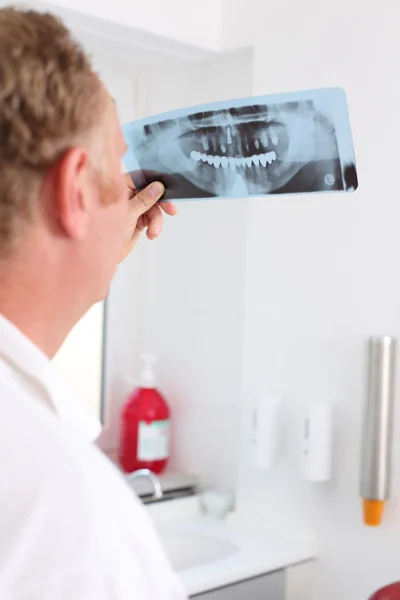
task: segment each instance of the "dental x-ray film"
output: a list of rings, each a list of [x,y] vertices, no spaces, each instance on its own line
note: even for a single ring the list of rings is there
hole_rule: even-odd
[[[124,164],[138,189],[142,189],[153,181],[161,181],[166,189],[162,200],[174,200],[220,198],[242,198],[275,194],[288,194],[350,192],[355,191],[358,185],[353,146],[345,92],[338,87],[316,90],[263,96],[212,103],[171,112],[132,122],[122,126],[128,149],[124,159]]]

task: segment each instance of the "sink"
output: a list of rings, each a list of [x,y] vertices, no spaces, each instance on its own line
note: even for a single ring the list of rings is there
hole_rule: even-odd
[[[190,531],[186,531],[169,527],[157,528],[165,550],[174,570],[178,571],[206,565],[226,558],[238,552],[237,546],[230,542],[214,537]]]

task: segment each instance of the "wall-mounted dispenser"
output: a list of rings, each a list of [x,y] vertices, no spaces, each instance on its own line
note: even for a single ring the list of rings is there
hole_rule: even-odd
[[[251,440],[252,452],[252,462],[254,467],[259,470],[268,470],[274,467],[278,460],[281,445],[282,433],[282,401],[280,397],[266,394],[261,394],[253,397],[254,403]]]
[[[363,501],[364,524],[371,526],[378,526],[381,522],[385,502],[389,497],[390,491],[392,440],[394,402],[396,340],[388,336],[370,338],[369,344],[368,387],[363,419],[362,440],[362,454],[360,494]]]
[[[316,404],[311,406],[303,423],[301,446],[301,474],[303,478],[315,483],[322,483],[330,480],[332,476],[333,452],[333,409],[331,405],[327,404]]]

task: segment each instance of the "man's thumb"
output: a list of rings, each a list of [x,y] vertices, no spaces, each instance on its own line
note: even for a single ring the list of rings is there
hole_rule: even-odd
[[[134,199],[138,206],[138,212],[139,216],[143,214],[153,206],[161,197],[164,192],[164,187],[162,183],[158,182],[153,182],[137,194]]]

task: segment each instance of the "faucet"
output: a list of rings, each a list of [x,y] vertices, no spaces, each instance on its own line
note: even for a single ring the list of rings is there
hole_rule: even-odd
[[[139,469],[127,475],[128,481],[132,482],[139,478],[145,478],[149,479],[153,486],[154,490],[153,497],[158,500],[163,497],[163,492],[161,484],[159,478],[149,469]]]

